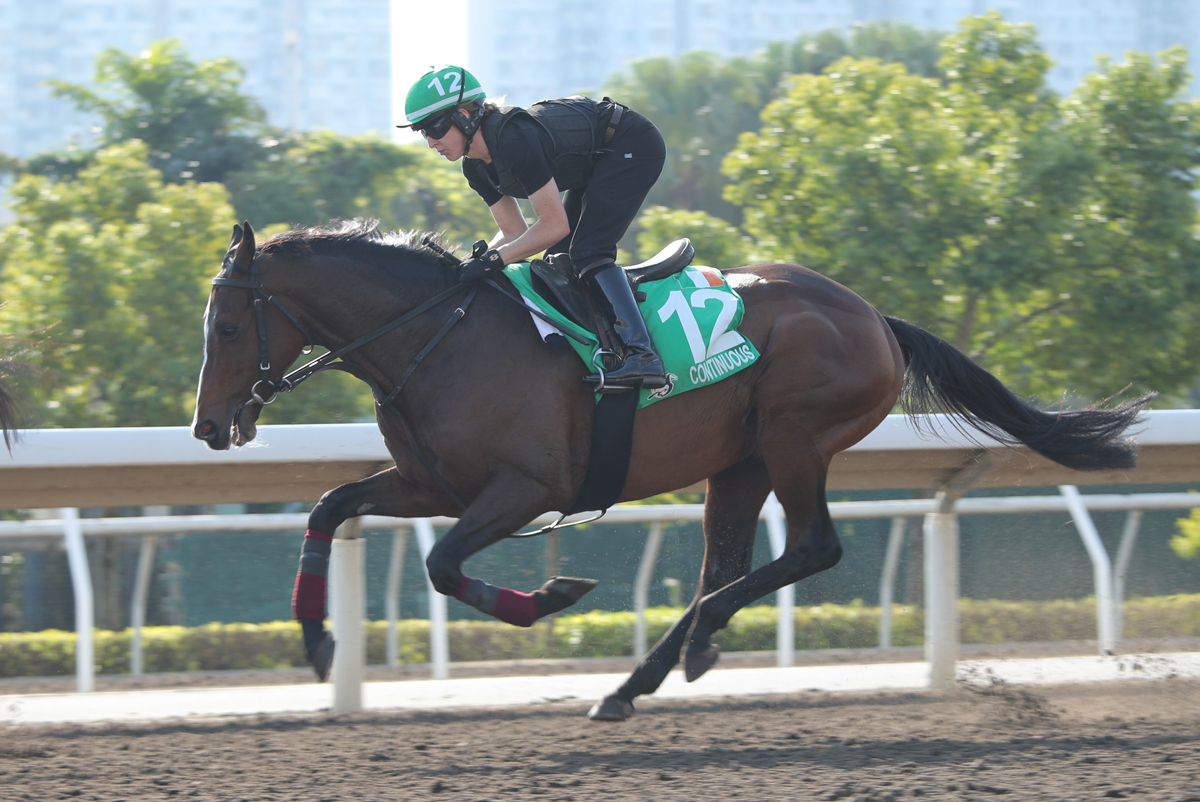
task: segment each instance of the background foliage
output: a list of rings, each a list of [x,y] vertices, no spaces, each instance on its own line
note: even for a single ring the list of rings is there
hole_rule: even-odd
[[[1100,400],[1126,388],[1166,392],[1165,404],[1186,403],[1199,373],[1200,246],[1195,193],[1200,162],[1200,103],[1183,95],[1188,79],[1182,50],[1104,61],[1070,97],[1058,98],[1044,82],[1050,63],[1030,26],[1012,25],[993,13],[966,19],[949,35],[886,22],[808,34],[742,58],[699,53],[637,61],[610,81],[605,91],[655,120],[668,142],[668,165],[623,249],[642,259],[678,236],[693,237],[700,261],[722,267],[767,259],[803,263],[842,282],[890,314],[906,317],[953,342],[1022,393],[1073,403]],[[401,147],[377,137],[275,130],[256,101],[241,93],[242,68],[228,59],[195,62],[170,39],[134,56],[112,49],[98,56],[94,87],[54,82],[52,90],[98,117],[96,145],[77,145],[25,161],[0,158],[0,172],[18,177],[11,196],[17,221],[0,235],[0,336],[21,337],[45,382],[22,381],[44,424],[60,426],[186,423],[199,362],[199,319],[231,223],[245,218],[266,232],[353,216],[377,216],[385,227],[442,230],[457,244],[489,236],[495,225],[458,170],[420,144]],[[370,416],[367,390],[341,374],[323,377],[264,413],[264,422],[352,420]]]
[[[1071,97],[1059,100],[1044,86],[1048,60],[1029,26],[1007,24],[996,13],[968,19],[941,43],[940,79],[913,75],[900,64],[849,58],[835,62],[822,74],[791,79],[785,95],[764,108],[760,131],[743,134],[723,165],[732,182],[725,197],[744,209],[750,260],[800,262],[845,284],[889,313],[911,320],[949,340],[1020,392],[1045,398],[1103,399],[1130,384],[1135,390],[1184,391],[1200,370],[1196,352],[1200,251],[1197,240],[1196,173],[1200,165],[1200,102],[1184,99],[1186,54],[1179,50],[1165,51],[1158,60],[1134,53],[1121,65],[1106,61]],[[684,228],[663,226],[657,236],[668,237]]]
[[[193,63],[177,42],[168,39],[135,56],[111,49],[97,57],[96,89],[52,81],[54,93],[97,115],[102,123],[96,148],[71,147],[21,162],[5,157],[0,169],[18,177],[10,192],[15,221],[0,232],[0,300],[9,301],[0,317],[0,334],[23,342],[42,382],[23,377],[22,389],[42,426],[180,425],[189,422],[201,357],[201,320],[211,277],[217,271],[233,222],[245,219],[267,233],[296,225],[319,225],[338,218],[375,216],[387,227],[445,231],[451,242],[468,242],[490,234],[490,215],[461,179],[458,169],[419,145],[402,147],[377,137],[277,131],[268,127],[257,101],[239,92],[243,69],[227,58]],[[263,423],[332,422],[371,418],[373,406],[368,389],[345,374],[329,373],[314,379],[303,392],[265,410]]]
[[[493,621],[455,621],[448,624],[451,661],[629,656],[636,617],[632,612],[595,612],[558,616],[525,630]],[[270,669],[306,666],[298,623],[284,621],[265,624],[212,624],[199,627],[148,627],[143,630],[144,666],[150,672]],[[959,604],[963,643],[1050,642],[1095,639],[1095,600],[1087,599],[1038,602],[963,600]],[[795,609],[796,648],[802,650],[841,648],[872,648],[878,645],[879,607],[825,604]],[[0,633],[0,677],[71,675],[74,671],[75,633],[55,630],[32,633]],[[1125,634],[1131,638],[1200,636],[1200,594],[1129,600],[1124,605]],[[715,638],[725,651],[769,651],[775,648],[776,609],[768,605],[743,608]],[[130,631],[96,631],[95,650],[99,674],[128,673]],[[428,663],[429,621],[411,618],[398,622],[402,664]],[[893,645],[920,646],[923,642],[923,623],[919,608],[900,604],[893,608]],[[647,641],[654,644],[683,614],[683,608],[659,607],[647,610]],[[367,663],[377,665],[385,662],[386,621],[367,622]]]

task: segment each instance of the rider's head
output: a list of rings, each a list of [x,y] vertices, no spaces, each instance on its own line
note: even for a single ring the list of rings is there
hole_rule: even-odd
[[[453,127],[463,134],[462,154],[445,154],[449,159],[468,153],[474,135],[487,110],[484,103],[485,93],[479,82],[470,72],[459,66],[448,65],[427,72],[412,85],[406,97],[405,112],[408,122],[407,126],[424,135],[431,143],[443,139]]]

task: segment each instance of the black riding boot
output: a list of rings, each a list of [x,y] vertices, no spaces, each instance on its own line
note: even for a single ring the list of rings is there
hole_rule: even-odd
[[[624,348],[625,355],[621,364],[615,370],[587,375],[583,381],[599,385],[603,377],[603,392],[620,392],[635,388],[640,385],[649,389],[658,389],[667,385],[663,363],[655,351],[624,270],[616,264],[610,264],[588,272],[583,278],[603,317],[612,327]]]

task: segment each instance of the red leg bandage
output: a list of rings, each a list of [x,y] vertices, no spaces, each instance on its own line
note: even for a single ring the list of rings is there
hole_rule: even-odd
[[[493,616],[500,620],[520,627],[529,627],[537,620],[538,616],[536,600],[532,594],[515,591],[510,589],[501,588]]]
[[[326,616],[327,576],[333,535],[310,529],[306,531],[292,599],[292,611],[295,619],[323,620]]]
[[[476,608],[504,622],[523,627],[530,627],[538,618],[537,600],[533,595],[491,585],[478,579],[469,578],[464,576],[455,598]]]

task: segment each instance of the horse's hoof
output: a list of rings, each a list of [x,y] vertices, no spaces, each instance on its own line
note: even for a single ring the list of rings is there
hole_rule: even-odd
[[[335,648],[335,642],[331,633],[326,632],[323,638],[309,654],[309,659],[320,682],[326,681],[330,674]]]
[[[564,577],[553,577],[543,586],[542,590],[551,593],[561,593],[570,598],[572,605],[598,585],[598,580],[584,578]]]
[[[574,604],[581,598],[597,586],[598,580],[582,578],[564,577],[553,577],[534,593],[537,600],[539,618],[558,612]]]
[[[686,655],[684,662],[685,680],[690,683],[694,681],[700,677],[716,664],[719,658],[720,650],[718,644],[711,644],[706,648],[699,651],[689,651]]]
[[[632,717],[636,712],[634,706],[629,702],[624,700],[613,694],[597,702],[588,712],[589,719],[595,721],[624,721]]]

